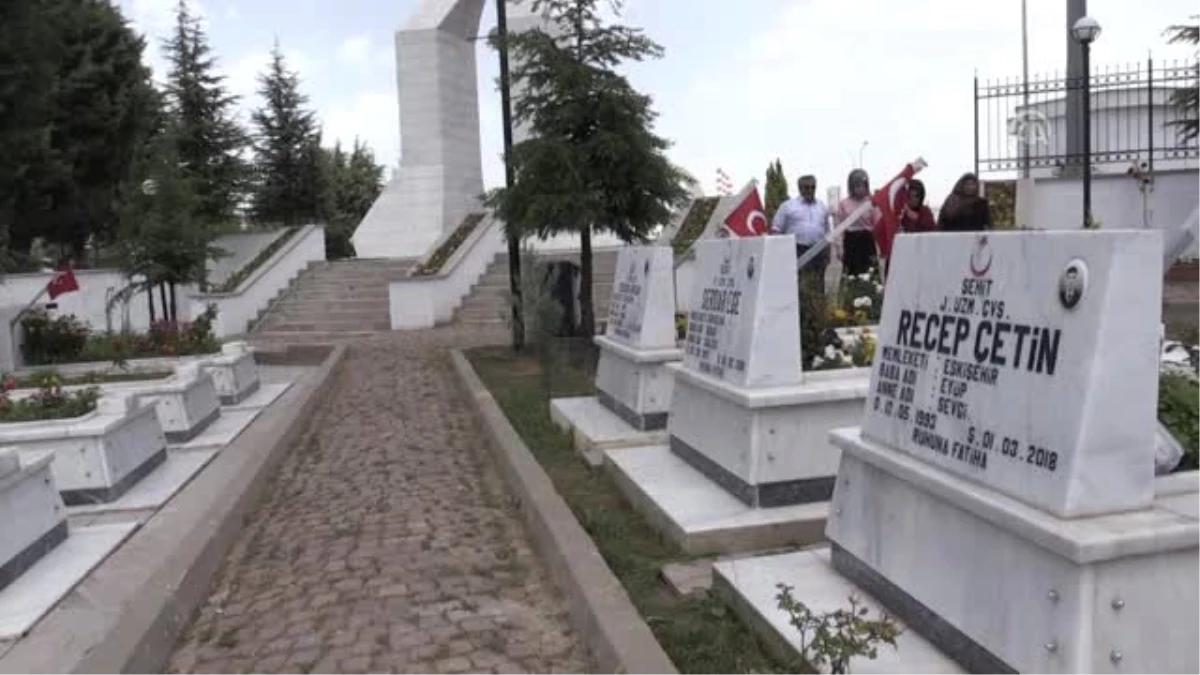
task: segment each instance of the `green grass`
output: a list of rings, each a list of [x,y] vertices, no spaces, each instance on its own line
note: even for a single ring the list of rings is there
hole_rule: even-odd
[[[1183,375],[1161,375],[1159,385],[1158,416],[1161,423],[1167,427],[1184,448],[1186,455],[1176,471],[1194,470],[1200,467],[1197,454],[1200,450],[1200,386],[1193,380]]]
[[[587,466],[572,449],[570,437],[557,429],[549,416],[549,398],[594,394],[590,363],[593,357],[577,344],[573,350],[561,350],[544,363],[550,367],[544,370],[537,356],[517,358],[506,347],[488,347],[468,351],[468,358],[509,419],[553,481],[557,489],[582,524],[675,665],[682,673],[762,673],[789,672],[769,657],[749,628],[713,595],[678,597],[666,588],[659,576],[663,564],[689,560],[689,556],[665,539],[630,506],[606,472]]]

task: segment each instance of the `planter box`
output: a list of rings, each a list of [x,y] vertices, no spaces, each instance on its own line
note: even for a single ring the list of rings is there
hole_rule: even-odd
[[[174,376],[164,381],[157,382],[131,390],[131,396],[135,405],[152,404],[167,440],[172,443],[184,443],[195,437],[211,424],[220,414],[220,401],[212,372],[202,372],[199,364],[192,363],[179,366]]]
[[[166,438],[157,418],[154,405],[135,405],[128,394],[110,394],[102,397],[96,411],[71,419],[0,424],[0,444],[17,446],[23,463],[34,462],[48,456],[53,458],[49,469],[66,505],[105,503],[115,500],[166,459]]]
[[[251,348],[245,342],[231,342],[223,346],[221,355],[204,359],[199,365],[201,372],[211,373],[221,404],[226,405],[236,405],[256,392],[260,385],[258,370]]]
[[[4,589],[52,549],[67,538],[68,527],[61,499],[51,476],[51,457],[45,457],[22,466],[17,451],[11,448],[2,448],[0,452],[0,590]]]

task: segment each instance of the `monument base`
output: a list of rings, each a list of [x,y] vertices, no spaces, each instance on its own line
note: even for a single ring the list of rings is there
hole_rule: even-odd
[[[638,431],[649,431],[665,429],[670,408],[674,377],[665,365],[682,359],[682,352],[679,348],[645,349],[633,349],[605,336],[598,336],[593,339],[600,349],[596,378],[599,402]]]
[[[713,589],[741,618],[749,624],[776,658],[785,663],[794,662],[802,654],[800,633],[790,624],[788,615],[778,607],[779,584],[791,586],[793,597],[818,614],[849,608],[848,598],[854,595],[874,618],[882,611],[880,603],[857,588],[833,569],[828,548],[716,562],[713,567]],[[849,672],[865,674],[874,673],[962,673],[961,667],[912,630],[902,630],[895,647],[880,645],[876,659],[856,658],[851,660]]]
[[[665,443],[667,438],[666,430],[652,431],[641,431],[631,426],[627,422],[601,403],[596,396],[551,399],[550,412],[552,421],[563,431],[572,434],[574,448],[591,466],[600,466],[604,460],[604,450],[623,447],[652,445]]]
[[[868,389],[868,369],[853,369],[808,373],[801,384],[756,388],[743,388],[671,365],[676,379],[669,446],[682,459],[748,506],[768,508],[796,504],[827,501],[831,495],[840,452],[828,441],[829,430],[855,423],[860,419]]]
[[[828,529],[835,568],[952,658],[972,671],[1061,672],[1196,672],[1200,667],[1194,643],[1200,628],[1196,610],[1200,596],[1200,471],[1156,478],[1154,505],[1143,510],[1071,519],[1060,518],[863,438],[857,428],[837,430],[831,437],[843,451]]]
[[[823,540],[828,502],[799,504],[775,508],[755,508],[747,505],[674,454],[666,445],[604,450],[605,468],[631,503],[653,525],[688,554],[737,553],[813,543]]]

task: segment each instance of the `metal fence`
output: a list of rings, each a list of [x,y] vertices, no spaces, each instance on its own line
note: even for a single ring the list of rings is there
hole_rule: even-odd
[[[1089,78],[1040,75],[1023,82],[1020,77],[994,80],[975,79],[975,173],[1028,171],[1044,174],[1048,171],[1055,173],[1082,166],[1084,153],[1082,121],[1084,89],[1090,79],[1091,137],[1090,155],[1093,166],[1113,164],[1142,165],[1150,171],[1157,165],[1182,165],[1200,156],[1200,149],[1195,138],[1185,140],[1180,136],[1181,123],[1187,116],[1174,102],[1178,92],[1195,87],[1200,80],[1200,61],[1157,63],[1149,58],[1145,63],[1095,69]]]

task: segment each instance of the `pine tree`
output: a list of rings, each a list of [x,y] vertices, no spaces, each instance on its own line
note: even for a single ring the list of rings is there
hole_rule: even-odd
[[[772,219],[781,204],[789,199],[789,193],[788,184],[782,168],[781,161],[777,159],[768,166],[764,192],[764,208],[768,221]]]
[[[512,72],[515,123],[528,125],[534,136],[514,146],[511,156],[514,178],[513,185],[492,192],[486,199],[509,229],[523,236],[534,234],[543,237],[562,232],[579,233],[581,248],[581,325],[586,336],[594,333],[591,239],[592,230],[609,230],[626,242],[645,242],[654,228],[667,220],[672,208],[688,200],[687,177],[664,156],[670,143],[651,132],[655,114],[650,97],[636,91],[614,68],[623,62],[661,57],[662,48],[637,30],[619,25],[603,25],[597,0],[532,0],[532,12],[547,15],[560,39],[538,29],[508,35],[506,40],[494,34],[491,42],[499,48],[508,48],[515,66]],[[621,1],[614,0],[605,3],[619,14]]]
[[[237,97],[228,93],[223,85],[224,77],[216,74],[216,63],[200,20],[192,15],[185,0],[180,0],[177,6],[174,34],[163,43],[170,66],[166,89],[168,110],[176,127],[178,151],[186,177],[195,188],[197,222],[224,225],[235,219],[243,193],[247,169],[240,155],[248,140],[233,115]]]
[[[252,220],[259,223],[298,225],[316,220],[321,210],[321,196],[326,193],[321,184],[323,178],[320,134],[315,113],[307,108],[308,98],[300,92],[299,76],[288,68],[277,42],[268,71],[259,77],[260,92],[265,105],[253,112],[255,161],[255,176],[251,199]]]
[[[1188,142],[1200,136],[1200,63],[1193,63],[1195,76],[1192,86],[1179,88],[1171,94],[1171,101],[1177,112],[1179,119],[1168,123],[1176,128],[1177,136],[1180,142]],[[1171,25],[1167,30],[1169,37],[1168,44],[1181,43],[1200,45],[1200,23]],[[1200,19],[1200,16],[1192,16],[1193,20]]]
[[[350,240],[354,231],[381,193],[383,185],[383,167],[377,164],[369,147],[355,138],[353,150],[348,155],[338,142],[332,150],[325,150],[326,194],[322,201],[322,219],[326,224],[326,251],[330,258],[354,257],[356,253]]]

